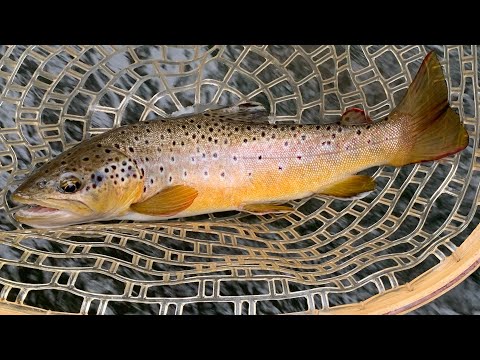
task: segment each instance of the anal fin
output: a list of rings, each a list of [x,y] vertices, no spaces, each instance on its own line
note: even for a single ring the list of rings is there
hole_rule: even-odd
[[[373,178],[367,175],[352,175],[347,178],[343,179],[336,183],[330,185],[324,188],[320,192],[320,194],[331,196],[344,199],[353,199],[360,198],[366,195],[375,189],[375,182]]]
[[[142,214],[154,216],[163,216],[174,215],[188,208],[198,195],[198,191],[190,186],[182,185],[175,185],[164,189],[155,195],[142,202],[133,204],[129,207],[134,211]]]
[[[241,206],[240,209],[242,211],[251,213],[257,215],[284,213],[290,212],[294,209],[287,205],[279,205],[268,203],[262,203],[264,204],[258,203],[260,204],[246,204]]]

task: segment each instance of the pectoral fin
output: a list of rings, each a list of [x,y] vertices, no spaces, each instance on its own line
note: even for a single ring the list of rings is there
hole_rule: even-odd
[[[357,199],[366,196],[367,194],[375,189],[375,183],[374,179],[369,176],[365,175],[353,175],[349,177],[322,189],[320,192],[321,194],[340,198],[345,199]]]
[[[250,204],[242,205],[240,209],[242,211],[247,212],[258,215],[262,215],[270,213],[283,213],[290,212],[294,209],[292,207],[285,205],[277,205],[269,203],[266,203],[262,204]]]
[[[143,214],[155,216],[162,216],[173,215],[187,209],[198,195],[198,191],[190,186],[182,185],[177,185],[175,186],[167,187],[155,195],[140,203],[132,204],[130,208],[134,211]]]

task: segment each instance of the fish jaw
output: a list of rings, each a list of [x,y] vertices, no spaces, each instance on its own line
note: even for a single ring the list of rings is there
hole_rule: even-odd
[[[18,203],[29,206],[17,210],[13,215],[16,220],[27,225],[38,228],[51,228],[65,226],[100,219],[89,207],[80,201],[74,200],[42,199],[37,199],[15,192],[12,196],[12,200]]]

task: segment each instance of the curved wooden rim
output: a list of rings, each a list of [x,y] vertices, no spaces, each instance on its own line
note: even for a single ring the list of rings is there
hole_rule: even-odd
[[[39,315],[62,314],[66,314],[68,313],[63,313],[51,311],[43,309],[25,305],[21,305],[16,303],[8,302],[0,299],[0,315]]]
[[[430,302],[455,287],[477,269],[480,265],[480,224],[468,237],[461,246],[438,266],[431,269],[409,283],[375,296],[365,301],[360,303],[337,306],[329,309],[304,312],[303,314],[367,315],[396,314],[404,314]],[[67,314],[4,301],[0,301],[0,315],[17,315],[36,314],[40,315],[61,314]]]
[[[409,283],[375,296],[361,303],[343,305],[328,309],[305,312],[309,314],[362,315],[405,314],[418,308],[432,301],[453,288],[460,283],[476,270],[480,265],[480,224],[475,229],[458,249],[444,260],[440,265],[431,269],[418,277]]]

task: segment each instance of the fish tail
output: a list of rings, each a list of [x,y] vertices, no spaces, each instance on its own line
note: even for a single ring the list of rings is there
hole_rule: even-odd
[[[456,153],[464,149],[468,144],[469,139],[468,134],[461,122],[459,117],[450,106],[448,100],[448,92],[443,72],[437,57],[434,52],[430,52],[425,58],[414,80],[408,89],[403,99],[394,111],[404,123],[407,136],[405,151],[397,151],[389,163],[395,166],[402,166],[408,164],[434,160]]]

